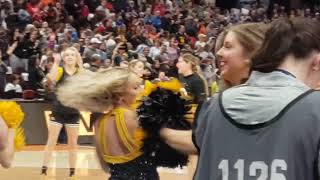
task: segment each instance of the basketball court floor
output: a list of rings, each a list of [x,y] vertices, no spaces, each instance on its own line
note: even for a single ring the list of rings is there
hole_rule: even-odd
[[[95,151],[93,147],[79,147],[77,163],[76,177],[72,178],[68,178],[69,171],[68,166],[68,153],[65,145],[59,145],[54,153],[49,167],[47,176],[40,176],[40,170],[42,165],[43,153],[44,146],[28,146],[23,149],[23,151],[17,153],[16,152],[12,167],[13,168],[7,169],[0,168],[0,179],[3,180],[67,180],[71,179],[80,180],[108,180],[108,175],[102,171],[96,158]],[[160,180],[191,180],[193,176],[188,174],[188,168],[184,167],[183,169],[177,169],[157,168],[160,175]]]

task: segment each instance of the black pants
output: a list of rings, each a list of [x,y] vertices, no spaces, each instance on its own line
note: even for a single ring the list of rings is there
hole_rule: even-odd
[[[131,161],[126,163],[118,164],[109,164],[111,177],[110,176],[109,180],[159,180],[159,175],[158,175],[156,167],[153,162],[150,158],[143,155]]]

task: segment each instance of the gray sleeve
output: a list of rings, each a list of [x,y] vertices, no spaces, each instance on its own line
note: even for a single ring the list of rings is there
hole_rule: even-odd
[[[89,57],[91,53],[89,48],[85,48],[83,54],[83,58],[89,58]]]

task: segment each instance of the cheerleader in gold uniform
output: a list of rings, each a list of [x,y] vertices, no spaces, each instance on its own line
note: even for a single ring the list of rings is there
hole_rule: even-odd
[[[141,129],[134,123],[128,121],[137,121],[134,109],[131,109],[127,107],[119,107],[114,109],[109,113],[100,121],[98,125],[96,138],[98,142],[101,142],[97,148],[102,160],[109,165],[110,174],[111,174],[110,180],[135,180],[146,179],[155,180],[159,178],[153,158],[144,154],[141,150],[142,146],[142,141],[145,135],[142,129]],[[116,127],[113,132],[108,132],[114,127]],[[112,135],[118,136],[115,139]]]
[[[156,83],[146,82],[144,91],[142,91],[141,84],[141,80],[137,74],[128,69],[122,68],[112,68],[98,72],[89,72],[81,73],[69,79],[64,85],[59,88],[57,93],[59,99],[64,105],[78,109],[94,112],[104,112],[103,117],[99,119],[95,125],[96,127],[96,149],[101,164],[104,169],[111,174],[110,180],[158,180],[159,176],[156,169],[160,165],[164,165],[168,167],[173,167],[182,162],[182,165],[186,163],[187,156],[175,153],[170,156],[171,153],[160,157],[158,156],[164,152],[172,152],[169,147],[160,143],[159,134],[160,128],[166,124],[174,125],[175,118],[179,120],[180,125],[186,110],[181,108],[178,113],[175,108],[184,106],[182,101],[166,101],[172,100],[175,95],[177,100],[179,97],[176,93],[181,87],[178,83],[172,83],[178,86],[173,86],[169,83],[160,82]],[[155,113],[160,116],[160,123],[151,117],[149,118],[150,113]],[[154,106],[158,99],[160,103],[169,102],[169,104],[163,103],[159,109]],[[177,102],[181,103],[176,107],[166,106]],[[170,165],[162,160],[169,156]],[[171,93],[163,92],[159,88],[169,89]],[[143,100],[142,96],[146,97],[150,94],[149,101]],[[189,128],[188,122],[184,121],[182,124]],[[136,112],[139,111],[139,119]],[[175,155],[178,155],[178,160]],[[145,111],[148,109],[152,111]]]
[[[141,80],[136,74],[129,70],[124,68],[113,68],[104,71],[93,73],[89,72],[83,73],[71,78],[67,83],[58,90],[58,96],[61,102],[68,106],[83,110],[87,110],[93,112],[103,112],[106,114],[96,124],[96,139],[97,153],[101,164],[104,169],[111,174],[110,180],[141,180],[145,179],[152,180],[157,180],[159,177],[154,164],[152,158],[146,157],[141,150],[142,144],[142,140],[145,135],[139,126],[138,118],[135,110],[131,105],[136,101],[137,95],[141,93]]]

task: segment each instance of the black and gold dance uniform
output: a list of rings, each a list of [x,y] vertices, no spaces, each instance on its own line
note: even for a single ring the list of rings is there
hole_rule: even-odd
[[[54,93],[53,96],[53,106],[52,111],[53,119],[51,119],[51,122],[67,126],[77,126],[79,125],[80,113],[78,110],[73,108],[64,106],[58,99]],[[62,84],[64,83],[66,79],[70,76],[72,76],[65,72],[64,68],[60,67],[59,67],[58,71],[58,75],[56,81],[56,88],[57,88]]]
[[[107,114],[100,120],[97,131],[99,138],[100,149],[102,153],[102,157],[105,162],[109,165],[111,177],[110,176],[109,180],[158,180],[159,176],[157,172],[155,163],[153,161],[152,157],[146,156],[141,150],[143,143],[142,141],[145,136],[144,132],[140,127],[135,131],[134,136],[130,135],[125,122],[124,113],[129,110],[125,108],[116,108],[111,112]],[[105,135],[106,130],[105,125],[112,115],[115,117],[116,130],[123,146],[128,153],[124,155],[115,156],[108,153],[108,146],[110,146],[107,141]]]

